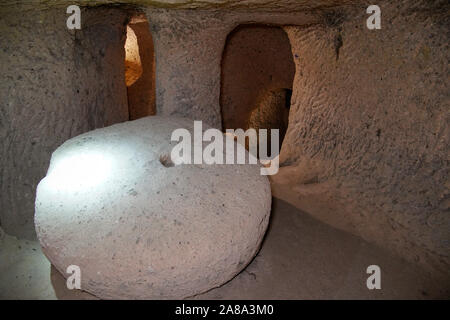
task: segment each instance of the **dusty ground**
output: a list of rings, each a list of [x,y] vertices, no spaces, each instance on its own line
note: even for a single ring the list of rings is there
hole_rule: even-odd
[[[195,299],[411,299],[450,298],[450,285],[431,278],[422,270],[397,258],[357,237],[333,228],[314,219],[283,201],[274,199],[271,224],[260,252],[250,265],[234,279],[221,287],[195,297]],[[50,264],[40,250],[37,242],[21,240],[5,235],[0,242],[0,299],[96,299],[85,292],[66,290],[64,279]],[[381,290],[368,290],[365,285],[367,277],[365,270],[371,264],[380,265],[382,274]]]

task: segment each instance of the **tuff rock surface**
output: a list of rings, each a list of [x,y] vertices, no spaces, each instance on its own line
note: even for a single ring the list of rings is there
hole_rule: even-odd
[[[136,299],[171,298],[183,298],[201,293],[218,286],[229,280],[244,268],[256,254],[268,224],[271,202],[271,193],[267,177],[260,175],[260,166],[253,165],[174,165],[170,158],[171,149],[176,142],[170,142],[172,131],[178,128],[193,130],[193,121],[185,119],[154,116],[89,132],[68,140],[53,153],[47,176],[40,183],[37,190],[35,222],[37,234],[44,253],[55,267],[65,276],[68,265],[80,266],[81,273],[81,288],[101,298]]]

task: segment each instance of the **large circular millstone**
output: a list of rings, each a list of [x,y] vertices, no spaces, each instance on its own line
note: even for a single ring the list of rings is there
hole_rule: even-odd
[[[101,298],[134,299],[183,298],[204,292],[225,283],[242,270],[256,254],[268,225],[271,202],[270,186],[267,177],[260,175],[260,165],[174,165],[170,158],[172,148],[179,142],[170,142],[172,132],[178,128],[186,128],[193,134],[193,120],[155,116],[115,125],[83,134],[67,141],[53,153],[47,175],[40,183],[37,190],[35,220],[37,234],[45,255],[60,272],[67,277],[66,268],[71,265],[79,266],[81,271],[81,288]]]

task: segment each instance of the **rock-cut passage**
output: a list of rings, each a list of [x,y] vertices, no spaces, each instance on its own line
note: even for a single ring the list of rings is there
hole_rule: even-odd
[[[132,18],[130,22],[127,26],[126,40],[125,45],[125,81],[127,88],[129,114],[130,120],[133,120],[147,116],[156,114],[155,99],[155,62],[153,42],[148,21],[144,16],[137,16]]]
[[[262,129],[280,129],[280,146],[287,129],[293,80],[295,72],[295,66],[293,62],[289,39],[283,29],[276,27],[253,25],[242,25],[235,29],[228,37],[222,60],[221,91],[220,99],[223,122],[223,129],[253,128],[257,130]]]

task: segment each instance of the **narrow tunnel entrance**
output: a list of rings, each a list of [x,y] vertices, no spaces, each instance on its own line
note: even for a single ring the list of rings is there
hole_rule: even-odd
[[[257,130],[262,129],[280,129],[280,147],[287,130],[295,67],[292,56],[290,43],[287,34],[279,27],[260,25],[241,25],[231,32],[228,36],[222,59],[221,89],[220,102],[221,106],[223,130],[240,128],[245,129],[253,128]]]
[[[141,15],[132,18],[127,26],[127,30],[125,46],[125,81],[127,88],[129,115],[129,119],[133,120],[147,116],[156,114],[155,101],[155,62],[153,42],[148,22],[145,16]]]

